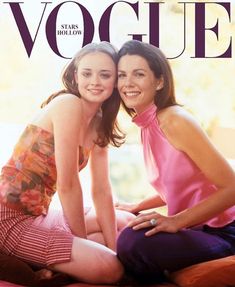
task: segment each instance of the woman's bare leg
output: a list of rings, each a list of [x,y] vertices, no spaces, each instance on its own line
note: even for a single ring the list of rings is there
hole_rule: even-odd
[[[117,258],[115,252],[102,245],[92,241],[80,238],[75,237],[73,243],[72,248],[71,261],[69,262],[57,264],[50,266],[52,270],[62,272],[71,276],[83,282],[95,284],[110,284],[118,282],[122,278],[123,274],[123,268],[120,262]]]
[[[120,233],[120,232],[123,228],[127,226],[128,223],[136,217],[135,215],[127,211],[121,210],[117,210],[116,208],[115,213],[116,211],[116,216],[118,229],[118,233]]]
[[[94,208],[92,208],[86,213],[85,217],[87,230],[87,235],[88,239],[99,243],[105,245],[104,237],[103,237],[100,226],[99,226]],[[117,223],[118,233],[127,225],[130,220],[134,219],[134,215],[126,211],[119,210],[115,210]]]

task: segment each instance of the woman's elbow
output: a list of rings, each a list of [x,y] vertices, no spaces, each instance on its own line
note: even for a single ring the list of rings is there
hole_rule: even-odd
[[[70,178],[69,177],[65,178],[65,177],[57,179],[56,187],[58,191],[65,193],[69,192],[75,188],[75,187],[79,186],[79,181],[77,175],[76,177]]]
[[[104,186],[99,188],[95,186],[93,186],[91,190],[92,192],[92,197],[93,199],[104,198],[106,200],[112,200],[112,192],[111,185],[107,184],[109,185]]]

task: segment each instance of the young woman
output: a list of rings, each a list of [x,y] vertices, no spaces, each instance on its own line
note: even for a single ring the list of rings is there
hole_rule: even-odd
[[[163,278],[166,271],[171,272],[193,264],[235,254],[235,175],[232,169],[226,161],[210,142],[208,138],[189,113],[176,103],[175,99],[173,78],[170,66],[165,56],[158,48],[148,44],[133,40],[125,43],[119,51],[118,74],[118,87],[125,109],[132,117],[133,122],[140,127],[145,163],[149,181],[157,191],[155,196],[148,198],[137,204],[118,205],[118,208],[136,213],[145,210],[166,205],[168,210],[167,216],[154,212],[145,212],[137,216],[121,234],[118,240],[117,252],[120,259],[127,269],[136,276],[144,280],[157,281]]]
[[[116,246],[117,227],[122,228],[128,218],[128,214],[119,214],[121,219],[116,222],[108,173],[107,147],[110,143],[119,147],[123,141],[123,136],[117,125],[116,118],[120,101],[115,87],[116,81],[116,51],[110,43],[102,42],[98,44],[90,44],[82,48],[75,56],[65,70],[62,78],[65,89],[53,95],[42,105],[43,109],[26,128],[18,142],[10,159],[2,170],[0,184],[0,251],[5,254],[17,257],[28,263],[68,274],[79,280],[92,283],[113,283],[118,281],[124,272],[115,252]],[[89,157],[92,185],[92,194],[96,213],[96,217],[84,209],[82,190],[79,178],[79,172],[87,163]],[[47,212],[52,198],[57,189],[63,212]]]

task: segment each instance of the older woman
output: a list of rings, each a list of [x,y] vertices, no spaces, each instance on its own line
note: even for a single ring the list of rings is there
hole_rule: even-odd
[[[119,51],[118,72],[118,89],[126,111],[131,115],[133,122],[141,129],[141,137],[147,174],[150,182],[156,190],[156,195],[136,204],[119,205],[120,209],[128,210],[135,213],[152,208],[166,205],[169,212],[166,216],[156,212],[145,212],[136,217],[121,234],[118,240],[117,252],[120,259],[127,269],[136,276],[146,281],[162,280],[165,272],[171,272],[193,264],[235,254],[235,174],[226,161],[211,143],[206,135],[189,113],[176,103],[173,78],[170,66],[165,56],[158,48],[148,44],[133,40],[125,43]]]

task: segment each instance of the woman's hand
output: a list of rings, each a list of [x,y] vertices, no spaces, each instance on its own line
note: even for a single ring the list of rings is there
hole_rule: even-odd
[[[149,230],[145,233],[146,236],[150,236],[160,232],[176,233],[179,229],[176,224],[176,218],[173,216],[164,216],[156,212],[150,212],[148,213],[144,213],[140,214],[133,220],[128,224],[128,227],[132,227],[135,230],[137,230],[145,228],[152,228]]]
[[[137,212],[137,204],[133,203],[121,203],[117,202],[116,204],[115,202],[115,208],[119,210],[122,210],[127,211],[134,214]]]

